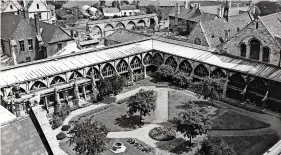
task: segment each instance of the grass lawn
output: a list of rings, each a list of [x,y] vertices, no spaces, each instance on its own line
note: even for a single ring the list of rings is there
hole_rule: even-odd
[[[131,117],[125,117],[127,110],[127,105],[123,103],[124,104],[114,104],[115,106],[109,108],[99,113],[94,114],[95,115],[92,119],[92,121],[98,121],[102,123],[107,126],[108,129],[113,132],[120,131],[127,131],[135,129],[140,127],[144,124],[146,124],[154,120],[154,112],[151,112],[150,116],[143,117],[142,123],[140,126],[139,122],[139,118],[138,114],[135,115]],[[82,121],[83,121],[90,118],[93,115],[89,113],[87,113],[87,116],[79,120]]]
[[[264,153],[278,141],[278,135],[274,134],[269,134],[271,135],[257,136],[246,136],[242,137],[238,136],[232,137],[222,137],[229,145],[233,145],[234,150],[239,154],[237,155],[260,155]]]
[[[214,115],[210,115],[213,125],[212,129],[220,130],[223,129],[241,130],[248,129],[253,129],[269,127],[270,125],[266,123],[260,121],[237,112],[228,110],[224,108],[216,106],[215,108],[217,108]],[[183,93],[181,93],[174,91],[169,91],[169,120],[171,120],[175,117],[178,117],[178,113],[185,110],[185,108],[181,106],[182,104],[180,103],[184,102],[188,102],[190,100],[196,100],[193,102],[199,106],[199,107],[210,106],[211,104],[205,101],[198,101],[198,99],[194,97],[189,96]]]
[[[155,86],[156,84],[152,82],[151,82],[149,78],[147,78],[136,82],[135,83],[133,86],[124,87],[124,88],[122,92],[123,93],[136,89],[143,86]]]
[[[100,154],[103,155],[114,155],[116,154],[109,150],[112,146],[114,142],[121,142],[127,147],[125,152],[121,154],[132,155],[146,155],[146,153],[143,152],[137,149],[137,148],[126,142],[126,139],[110,139],[106,146],[107,150]],[[75,151],[73,151],[73,145],[71,146],[69,146],[69,143],[67,143],[68,138],[64,138],[66,139],[60,141],[59,144],[61,149],[65,151],[68,155],[76,155]],[[147,155],[151,155],[155,153],[153,153],[152,152]]]

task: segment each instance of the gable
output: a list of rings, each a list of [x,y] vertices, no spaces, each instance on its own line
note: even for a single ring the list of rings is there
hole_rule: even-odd
[[[57,28],[57,29],[49,43],[61,42],[64,41],[73,40],[73,38],[60,28]]]
[[[188,42],[194,44],[195,39],[198,38],[199,38],[202,46],[206,46],[209,47],[209,44],[205,35],[204,31],[202,27],[201,22],[197,23],[195,27],[191,32],[188,37]]]
[[[6,6],[0,10],[2,11],[5,12],[15,12],[19,10],[20,8],[21,10],[21,6],[19,4],[15,4],[19,2],[15,1],[15,2],[10,1],[8,2],[5,3],[7,4],[2,4]],[[12,7],[13,8],[10,7],[11,5]]]
[[[41,0],[33,0],[35,1],[30,1],[28,6],[26,7],[28,7],[28,11],[30,12],[41,11],[48,11],[47,4],[43,2],[45,1]],[[37,3],[39,6],[39,10],[37,7]]]

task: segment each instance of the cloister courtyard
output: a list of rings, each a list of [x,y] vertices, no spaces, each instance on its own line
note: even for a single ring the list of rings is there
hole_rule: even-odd
[[[192,139],[193,146],[189,148],[188,139],[178,132],[176,134],[176,138],[168,141],[156,141],[149,136],[149,132],[154,128],[163,126],[176,131],[175,126],[172,121],[173,117],[178,117],[178,113],[185,110],[186,107],[181,103],[191,101],[200,107],[206,107],[209,116],[212,122],[212,126],[208,133],[210,137],[220,136],[230,145],[232,145],[235,151],[240,155],[244,155],[253,154],[257,155],[262,154],[266,151],[278,141],[281,134],[281,120],[273,116],[266,114],[261,114],[247,111],[243,109],[235,107],[225,103],[217,101],[212,105],[210,102],[198,99],[193,92],[186,90],[181,90],[170,87],[157,87],[154,83],[141,81],[130,88],[125,88],[119,95],[89,106],[71,112],[63,122],[64,125],[70,125],[74,121],[84,121],[92,117],[92,121],[98,121],[104,124],[110,131],[107,136],[109,140],[107,146],[108,150],[102,153],[102,155],[110,155],[115,153],[109,150],[114,142],[122,142],[127,148],[124,154],[128,155],[161,154],[165,153],[191,155],[195,153],[200,146],[200,142],[208,135],[202,135]],[[150,116],[143,117],[142,123],[139,123],[138,116],[127,117],[127,105],[122,101],[138,92],[141,89],[148,90],[152,90],[156,92],[156,109],[152,112],[150,112]],[[60,148],[70,155],[76,155],[75,151],[72,150],[74,146],[67,143],[68,137],[60,141]],[[133,139],[145,147],[150,148],[151,152],[143,152],[134,144],[128,142]],[[62,131],[60,127],[54,130],[57,134]]]

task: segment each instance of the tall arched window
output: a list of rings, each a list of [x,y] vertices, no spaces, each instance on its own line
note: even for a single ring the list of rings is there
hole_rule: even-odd
[[[37,81],[32,85],[30,90],[35,90],[43,88],[47,87],[46,86],[43,82],[39,81]]]
[[[164,61],[162,57],[159,53],[156,53],[153,57],[154,64],[157,66],[158,66],[162,65],[163,61]]]
[[[170,66],[174,68],[175,70],[177,66],[177,63],[175,59],[171,56],[166,60],[165,64]]]
[[[113,74],[114,70],[113,66],[110,64],[106,64],[103,69],[102,71],[102,75],[105,76],[109,76]]]
[[[270,51],[268,47],[264,47],[263,50],[263,61],[265,62],[269,62],[269,51]]]
[[[66,82],[65,81],[62,77],[58,76],[57,76],[52,80],[50,85],[54,85],[62,83]]]
[[[128,70],[128,65],[126,61],[122,60],[118,63],[117,68],[118,73],[119,72],[123,72]]]
[[[141,67],[141,62],[139,58],[138,57],[134,57],[131,62],[130,64],[132,69],[136,68]]]
[[[197,66],[194,71],[194,75],[201,77],[206,77],[210,74],[209,73],[207,69],[204,65],[201,64]]]
[[[246,48],[247,48],[245,44],[244,43],[240,45],[240,52],[242,57],[246,57]]]
[[[99,71],[94,67],[88,70],[90,71],[87,72],[87,76],[92,76],[93,73],[95,79],[98,79],[99,77]]]
[[[39,4],[37,4],[37,9],[39,9]]]
[[[80,72],[76,71],[74,71],[71,75],[69,79],[69,80],[73,80],[81,78],[83,78],[83,76]]]
[[[260,42],[256,39],[254,39],[250,41],[250,58],[252,59],[259,60],[260,48]]]
[[[152,62],[152,58],[151,54],[147,53],[144,57],[143,62],[145,65],[151,64]]]
[[[190,74],[192,71],[192,67],[188,61],[186,60],[185,60],[181,62],[179,66],[179,70],[182,72]]]

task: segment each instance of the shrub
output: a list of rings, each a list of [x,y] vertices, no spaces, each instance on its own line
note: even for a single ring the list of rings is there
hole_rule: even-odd
[[[63,125],[61,129],[61,131],[68,131],[70,128],[70,126],[68,125]]]
[[[57,140],[61,140],[65,138],[66,138],[66,134],[62,132],[60,132],[60,133],[56,135]]]
[[[153,129],[149,132],[149,135],[152,139],[160,141],[165,141],[174,139],[176,136],[176,132],[166,127],[157,127]]]
[[[59,127],[63,124],[63,122],[62,118],[56,115],[54,115],[52,122],[52,129],[55,129]]]

